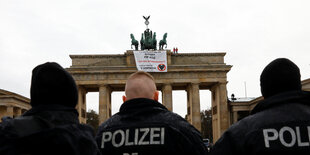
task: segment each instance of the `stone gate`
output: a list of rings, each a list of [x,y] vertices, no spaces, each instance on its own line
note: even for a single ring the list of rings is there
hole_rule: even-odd
[[[209,89],[212,93],[212,110],[213,138],[215,142],[229,126],[230,122],[229,107],[227,103],[227,93],[226,89],[227,79],[227,74],[230,70],[232,66],[224,64],[224,57],[226,53],[182,53],[174,54],[169,50],[167,50],[167,54],[168,72],[162,73],[150,73],[154,76],[156,84],[158,90],[162,91],[162,102],[169,110],[173,111],[172,100],[172,90],[185,90],[187,93],[187,115],[188,121],[192,124],[199,130],[201,130],[200,101],[199,94],[199,89]],[[124,54],[104,55],[70,55],[72,62],[72,66],[67,69],[73,76],[78,87],[79,98],[77,108],[80,115],[79,118],[81,122],[86,122],[86,92],[99,92],[99,119],[101,124],[103,122],[111,116],[111,93],[114,91],[124,91],[126,80],[129,75],[137,71],[134,56],[132,50],[128,50]]]

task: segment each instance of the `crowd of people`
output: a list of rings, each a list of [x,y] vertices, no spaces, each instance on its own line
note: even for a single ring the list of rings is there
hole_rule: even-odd
[[[154,78],[148,73],[141,71],[131,74],[127,80],[125,88],[124,102],[117,113],[101,124],[96,135],[91,126],[79,123],[76,107],[78,98],[77,87],[73,78],[66,70],[56,63],[45,63],[34,68],[32,73],[31,88],[31,109],[19,117],[13,118],[5,117],[0,124],[0,155],[17,154],[30,155],[34,154],[99,155],[156,155],[172,154],[181,155],[203,155],[207,154],[222,155],[287,154],[310,154],[310,92],[302,92],[299,68],[289,60],[282,57],[273,61],[265,67],[260,78],[261,92],[264,99],[251,111],[251,115],[232,125],[221,137],[210,151],[205,147],[202,137],[199,131],[180,116],[168,110],[165,106],[158,102],[158,93]]]

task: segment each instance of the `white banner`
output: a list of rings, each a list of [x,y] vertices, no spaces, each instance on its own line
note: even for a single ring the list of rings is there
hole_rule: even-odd
[[[142,71],[149,72],[167,72],[167,60],[166,51],[133,51],[134,53],[135,60],[137,69]]]

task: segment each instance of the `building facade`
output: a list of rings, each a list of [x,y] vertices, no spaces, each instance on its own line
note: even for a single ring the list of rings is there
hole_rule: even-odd
[[[15,93],[1,89],[0,90],[0,118],[7,116],[11,117],[13,118],[21,115],[25,112],[31,108],[30,101],[30,99]],[[1,123],[1,119],[0,121]]]
[[[262,96],[261,97],[253,98],[229,98],[228,103],[229,101],[230,111],[230,115],[232,119],[231,119],[230,123],[232,124],[236,122],[249,115],[250,113],[257,104],[264,99]],[[301,82],[302,86],[302,90],[306,91],[310,91],[310,78],[305,80],[304,80]]]

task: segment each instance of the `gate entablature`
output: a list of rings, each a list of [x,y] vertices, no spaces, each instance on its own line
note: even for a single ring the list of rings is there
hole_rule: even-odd
[[[134,55],[132,50],[128,50],[123,54],[116,54],[94,55],[69,55],[72,60],[72,66],[69,68],[73,68],[81,66],[90,66],[88,65],[97,66],[131,66],[135,67],[135,62]],[[224,61],[224,57],[227,53],[183,53],[173,54],[170,50],[166,50],[167,52],[167,57],[168,65],[180,65],[195,64],[216,65],[216,64],[221,65],[225,65]]]

